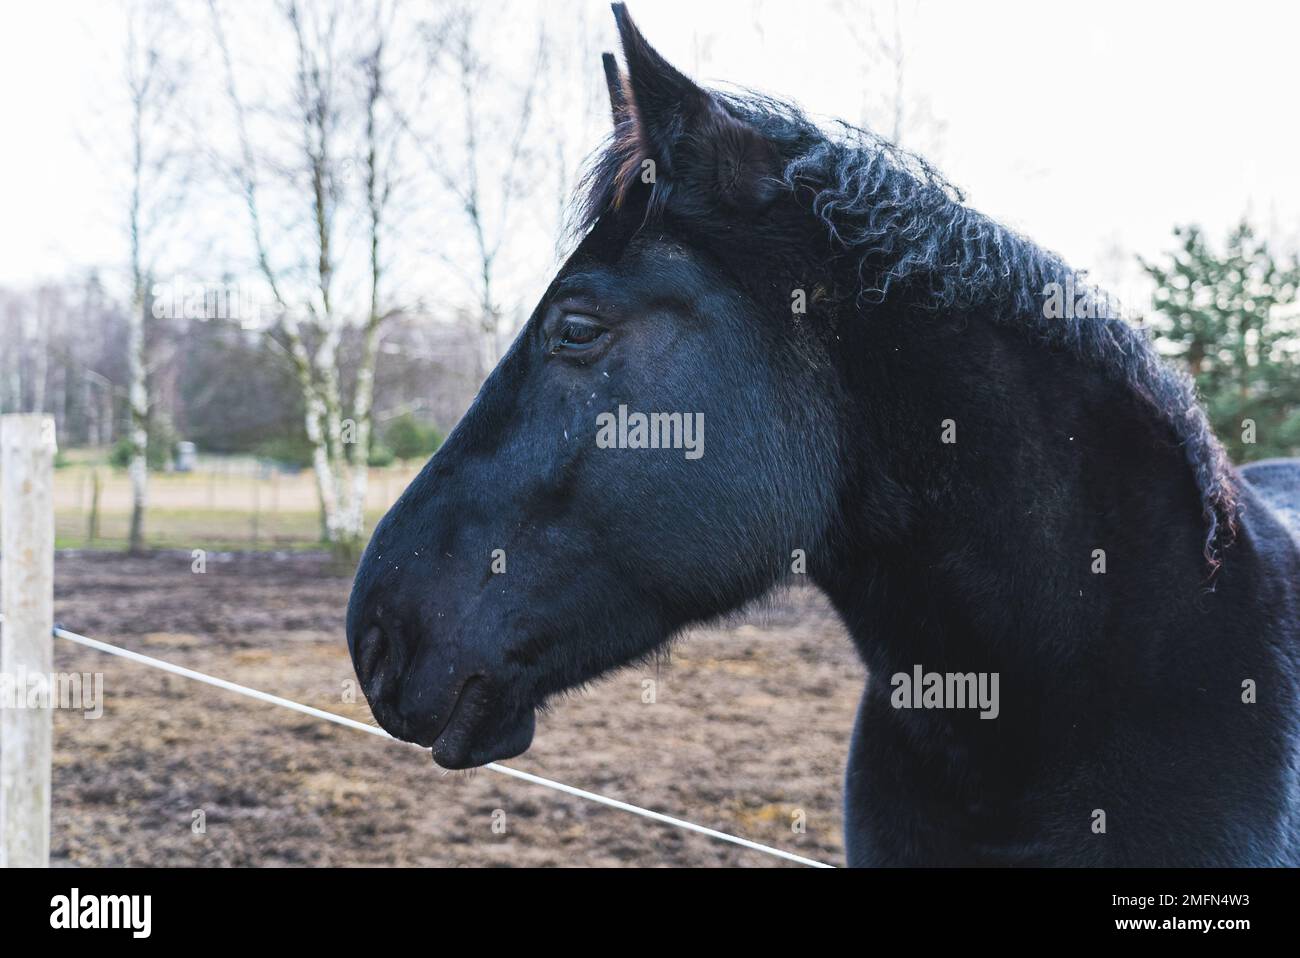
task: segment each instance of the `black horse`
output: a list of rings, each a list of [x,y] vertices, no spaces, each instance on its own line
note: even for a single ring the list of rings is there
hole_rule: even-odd
[[[440,766],[465,769],[528,749],[538,708],[556,694],[652,654],[685,627],[739,608],[804,569],[835,604],[870,672],[852,741],[847,784],[847,854],[850,864],[1296,864],[1300,859],[1300,537],[1284,506],[1297,507],[1300,461],[1233,469],[1185,380],[1164,366],[1145,337],[1090,290],[1060,316],[1050,301],[1079,284],[1063,261],[974,211],[925,163],[853,127],[826,134],[788,104],[702,90],[663,60],[615,4],[628,74],[605,54],[615,126],[585,185],[581,241],[455,431],[379,525],[357,574],[348,617],[349,650],[377,721],[396,736],[428,746]],[[969,708],[950,697],[963,678],[997,693],[995,707]]]

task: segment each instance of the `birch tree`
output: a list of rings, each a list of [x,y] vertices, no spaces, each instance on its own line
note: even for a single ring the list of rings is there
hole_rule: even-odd
[[[182,201],[185,178],[169,131],[175,130],[173,111],[178,108],[180,71],[176,62],[167,55],[165,33],[172,20],[170,4],[156,0],[144,0],[129,6],[124,71],[128,100],[128,175],[125,217],[128,246],[129,309],[127,335],[128,371],[128,434],[131,444],[129,471],[132,501],[128,550],[134,553],[143,549],[148,486],[148,450],[150,418],[148,324],[149,298],[158,246],[165,240],[163,229]]]
[[[360,536],[364,527],[364,512],[368,483],[368,455],[372,432],[375,371],[383,325],[396,311],[386,305],[386,269],[383,254],[383,242],[394,192],[395,169],[399,129],[390,112],[384,110],[388,74],[384,32],[380,30],[374,38],[372,48],[362,61],[364,116],[363,167],[369,274],[368,307],[362,330],[361,347],[353,399],[354,442],[349,443],[351,475],[345,509],[344,525]]]
[[[395,310],[387,305],[384,288],[383,237],[387,225],[398,140],[394,123],[386,119],[388,50],[393,8],[382,3],[364,9],[371,26],[365,47],[359,46],[349,17],[359,10],[342,4],[304,6],[293,0],[281,6],[295,48],[287,122],[299,147],[282,183],[301,212],[311,256],[304,269],[272,259],[272,236],[263,214],[264,166],[250,134],[249,115],[238,89],[231,50],[217,0],[209,0],[215,37],[224,69],[226,93],[232,108],[239,150],[229,169],[246,211],[257,269],[276,303],[277,328],[303,397],[305,433],[312,452],[312,467],[322,515],[322,537],[342,559],[354,556],[363,538],[375,370],[383,324]],[[349,171],[361,169],[360,230],[366,235],[368,292],[360,325],[361,344],[350,416],[345,415],[340,348],[350,320],[338,289],[343,240],[349,236],[345,221],[353,209],[348,193],[356,179]],[[356,157],[351,138],[353,124],[360,128],[360,157]]]
[[[509,77],[482,55],[479,31],[484,18],[484,3],[455,5],[437,29],[426,31],[429,71],[446,83],[454,106],[435,136],[412,134],[412,143],[417,146],[431,176],[452,200],[467,233],[470,266],[463,268],[457,256],[441,250],[438,258],[466,278],[476,298],[478,352],[476,373],[481,381],[500,359],[503,310],[499,286],[499,259],[512,232],[517,206],[536,183],[537,173],[529,168],[529,137],[546,77],[548,48],[545,31],[539,29],[535,51],[521,79]],[[406,129],[411,130],[411,117],[405,117]]]

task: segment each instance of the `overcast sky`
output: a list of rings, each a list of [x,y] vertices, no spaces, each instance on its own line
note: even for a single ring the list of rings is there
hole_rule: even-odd
[[[917,130],[906,135],[911,145],[931,149],[941,169],[967,193],[969,202],[1118,286],[1130,281],[1123,263],[1166,249],[1173,224],[1198,221],[1218,236],[1247,211],[1272,236],[1293,249],[1300,235],[1300,124],[1295,120],[1300,6],[1273,2],[988,2],[900,2],[904,89]],[[114,117],[124,22],[117,4],[92,0],[48,0],[38,3],[5,2],[0,18],[0,283],[23,285],[93,264],[116,270],[124,264],[114,205],[100,157],[86,152],[85,138]],[[895,5],[809,0],[640,0],[629,5],[645,34],[667,58],[698,79],[757,88],[795,101],[814,113],[859,120],[876,93],[887,94],[892,76],[868,64],[872,30],[892,31]],[[520,17],[572,20],[580,10],[603,46],[615,48],[614,27],[605,4],[590,0],[514,0],[507,6]],[[526,61],[518,50],[500,49],[501,62]]]

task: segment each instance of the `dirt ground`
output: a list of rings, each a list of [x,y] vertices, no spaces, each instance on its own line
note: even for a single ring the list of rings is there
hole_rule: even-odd
[[[486,771],[447,774],[435,766],[426,751],[338,727],[56,639],[56,670],[104,674],[104,713],[96,720],[66,709],[56,712],[52,857],[60,865],[781,866],[780,860]],[[864,674],[838,621],[818,592],[799,587],[717,628],[697,629],[676,643],[669,663],[609,675],[541,716],[532,750],[506,764],[837,865],[843,863],[840,798],[847,741]],[[56,564],[56,620],[71,630],[328,710],[371,721],[363,696],[349,704],[345,691],[353,677],[342,630],[350,580],[330,572],[323,557],[300,554],[210,554],[206,574],[191,573],[189,553],[167,552],[134,560],[107,553],[61,553]],[[656,681],[654,704],[642,702],[646,679]]]

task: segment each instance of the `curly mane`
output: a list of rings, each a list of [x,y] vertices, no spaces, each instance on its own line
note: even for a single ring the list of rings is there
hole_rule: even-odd
[[[983,308],[994,322],[1017,328],[1046,345],[1067,350],[1136,397],[1169,429],[1182,447],[1200,496],[1206,529],[1205,556],[1213,572],[1236,533],[1237,499],[1231,466],[1196,397],[1192,381],[1162,360],[1145,332],[1122,319],[1116,299],[1089,284],[1058,256],[964,204],[964,195],[923,159],[863,129],[839,121],[829,133],[791,104],[757,94],[713,92],[715,99],[736,119],[750,125],[775,146],[784,164],[780,185],[824,229],[831,245],[855,264],[859,303],[903,302],[931,310]],[[630,123],[621,124],[588,165],[575,207],[577,232],[587,233],[603,215],[622,212],[641,149]],[[1057,317],[1045,307],[1051,284],[1074,288],[1090,307]],[[658,181],[650,189],[641,216],[653,220],[671,205],[672,184]]]

